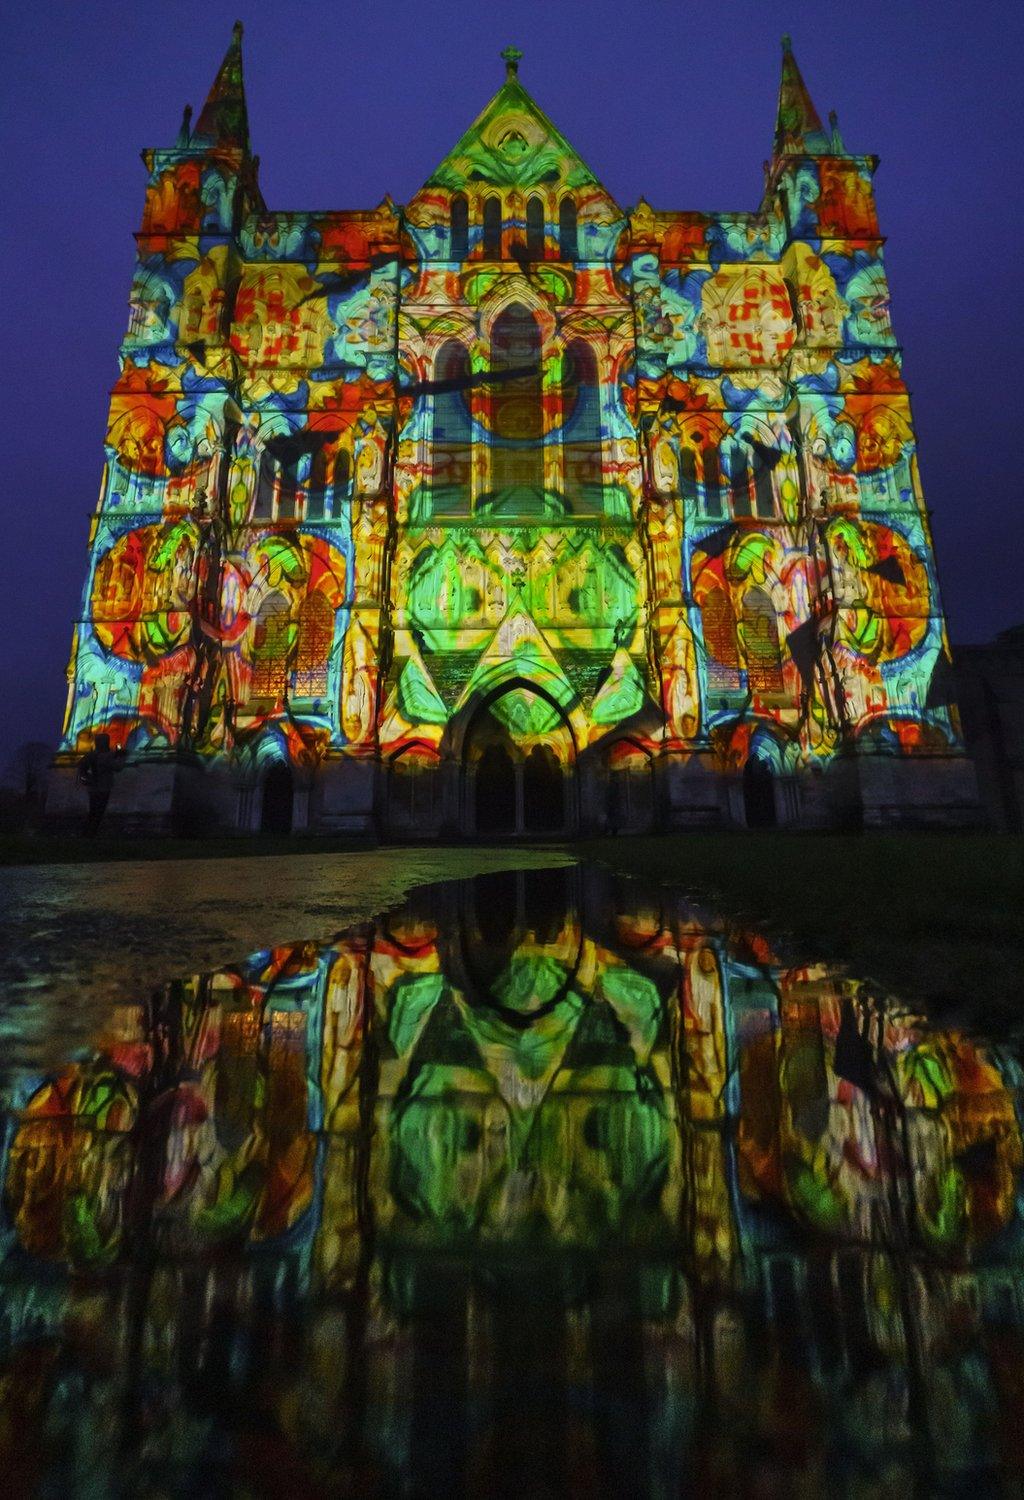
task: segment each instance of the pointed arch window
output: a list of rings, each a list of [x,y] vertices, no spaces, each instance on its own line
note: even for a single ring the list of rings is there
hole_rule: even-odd
[[[501,248],[502,213],[500,200],[495,196],[490,196],[484,200],[483,211],[483,250],[486,257],[494,259],[500,258]]]
[[[729,456],[730,478],[733,512],[736,517],[743,518],[752,516],[749,468],[745,454],[734,445]]]
[[[311,455],[309,476],[305,489],[305,520],[336,520],[340,518],[345,501],[348,497],[350,481],[350,455],[343,447],[332,452],[331,440],[320,444]]]
[[[575,260],[578,254],[577,211],[575,202],[570,196],[562,199],[559,208],[559,238],[560,258],[567,260]]]
[[[734,691],[740,687],[740,662],[736,620],[731,600],[724,588],[715,585],[706,595],[702,604],[702,626],[708,657],[708,683],[710,692]]]
[[[268,443],[262,455],[259,468],[252,519],[294,519],[299,485],[299,467],[304,455],[301,449],[287,439],[278,438]]]
[[[756,515],[760,518],[773,518],[776,514],[776,506],[773,473],[773,466],[760,448],[755,445],[752,460]]]
[[[783,676],[777,616],[771,596],[764,589],[752,588],[745,595],[743,603],[743,632],[747,660],[748,682],[751,690],[763,693],[777,693],[783,690]]]
[[[603,499],[602,470],[602,428],[601,395],[597,360],[593,349],[584,339],[570,341],[565,353],[562,399],[563,484],[566,501],[571,512],[578,514],[601,514]]]
[[[331,488],[328,477],[333,464],[336,470],[337,459],[332,459],[331,452],[333,439],[331,435],[322,435],[310,455],[308,478],[305,485],[305,497],[304,516],[306,520],[322,520],[331,516]]]
[[[324,443],[314,451],[311,459],[309,477],[306,488],[304,514],[305,520],[318,520],[323,519],[327,502],[326,491],[327,458]]]
[[[269,699],[278,703],[285,695],[289,641],[290,617],[288,602],[282,594],[276,591],[267,595],[260,607],[254,626],[251,697],[261,699]]]
[[[274,513],[275,481],[274,461],[265,453],[261,460],[257,477],[256,493],[252,515],[254,520],[271,519]]]
[[[710,518],[721,518],[723,514],[721,473],[717,449],[712,443],[703,448],[701,458],[701,469],[704,509],[705,514]]]
[[[469,219],[468,202],[465,194],[457,193],[452,197],[450,213],[450,255],[452,260],[465,260],[468,255],[469,241]]]
[[[347,449],[341,448],[336,452],[333,471],[333,489],[332,518],[337,519],[341,516],[345,501],[351,497],[352,479],[351,458]]]
[[[295,692],[298,697],[315,698],[324,696],[327,691],[328,663],[333,637],[334,613],[328,600],[322,591],[316,590],[306,596],[300,608],[296,651]]]
[[[469,405],[469,353],[463,344],[454,339],[446,342],[439,351],[435,363],[435,380],[444,388],[436,390],[432,398],[432,436],[430,478],[431,512],[436,515],[465,516],[470,512],[472,457],[472,421]]]
[[[527,200],[526,211],[526,242],[529,256],[534,259],[541,259],[544,254],[544,207],[542,199],[538,195],[533,195]]]
[[[487,510],[526,515],[544,513],[544,420],[542,378],[542,340],[540,330],[529,308],[514,302],[496,318],[492,335],[491,368],[497,371],[521,371],[513,378],[491,385],[489,401],[491,474]]]
[[[698,488],[696,455],[692,446],[685,442],[680,445],[678,465],[680,498],[685,502],[696,506],[698,498]]]

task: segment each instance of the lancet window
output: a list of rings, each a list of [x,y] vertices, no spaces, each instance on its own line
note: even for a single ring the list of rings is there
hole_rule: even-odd
[[[749,466],[745,455],[738,447],[734,447],[730,456],[730,484],[733,513],[736,518],[746,518],[752,515]]]
[[[544,419],[542,377],[542,335],[530,310],[521,304],[513,303],[498,316],[492,332],[491,368],[497,372],[516,371],[515,377],[492,384],[489,397],[491,470],[488,509],[524,515],[544,512]]]
[[[457,193],[452,198],[450,214],[450,255],[453,260],[465,260],[468,254],[468,242],[469,221],[468,202],[465,194]]]
[[[490,196],[484,200],[483,211],[483,250],[486,257],[494,259],[500,258],[501,250],[502,209],[500,200],[494,196]]]
[[[764,455],[755,449],[752,462],[755,497],[755,512],[758,517],[769,518],[776,516],[776,504],[773,469]]]
[[[563,481],[566,501],[571,513],[601,513],[603,498],[602,473],[602,427],[601,394],[597,362],[594,351],[584,339],[571,341],[565,352],[563,366],[562,403]]]
[[[728,457],[731,503],[733,514],[738,518],[756,517],[768,520],[777,514],[772,458],[774,450],[764,444],[745,437],[741,448],[739,440],[730,445]]]
[[[575,201],[570,197],[562,198],[559,208],[559,248],[561,258],[565,260],[576,260],[578,253],[577,214]]]
[[[743,599],[743,631],[747,662],[748,682],[750,690],[765,693],[778,693],[784,688],[777,616],[770,594],[759,588],[751,588]]]
[[[314,591],[306,596],[300,608],[299,615],[295,670],[295,696],[312,698],[321,697],[327,692],[328,661],[333,639],[334,613],[323,591]]]
[[[308,476],[304,488],[304,515],[307,520],[320,520],[336,517],[338,513],[337,505],[332,503],[332,491],[331,478],[332,470],[336,482],[339,463],[348,457],[341,451],[332,459],[329,440],[324,438],[310,456]]]
[[[260,463],[253,514],[253,518],[263,520],[295,518],[300,456],[293,452],[272,450],[268,447],[264,452]]]
[[[350,454],[346,449],[339,449],[336,453],[334,462],[332,491],[333,495],[332,516],[336,519],[340,517],[345,501],[351,498],[352,486],[352,468]]]
[[[468,350],[457,340],[449,340],[440,349],[434,367],[435,380],[445,388],[436,390],[432,398],[432,433],[430,487],[432,512],[436,515],[464,516],[469,514],[471,501],[472,444],[472,419],[469,405],[470,393],[468,382],[470,367]]]
[[[544,205],[540,197],[533,195],[528,199],[526,207],[526,241],[528,254],[535,259],[542,258],[544,253]]]
[[[702,620],[705,643],[708,655],[708,682],[710,691],[732,691],[740,686],[740,659],[736,621],[730,597],[722,587],[715,587],[705,596],[702,607]]]
[[[711,518],[720,518],[723,514],[721,487],[721,476],[717,447],[712,443],[701,446],[699,437],[693,440],[697,446],[684,441],[680,446],[678,469],[680,495],[684,501],[699,506],[703,514]]]
[[[288,602],[279,592],[271,592],[261,603],[254,627],[252,686],[251,691],[253,698],[281,700],[285,693],[288,657],[290,618]]]

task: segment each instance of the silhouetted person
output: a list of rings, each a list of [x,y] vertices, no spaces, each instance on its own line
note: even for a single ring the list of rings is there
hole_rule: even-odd
[[[123,752],[111,752],[109,737],[105,732],[95,735],[94,747],[83,758],[78,769],[78,781],[88,792],[89,812],[85,827],[85,835],[91,836],[97,833],[111,793],[115,772],[119,769]]]

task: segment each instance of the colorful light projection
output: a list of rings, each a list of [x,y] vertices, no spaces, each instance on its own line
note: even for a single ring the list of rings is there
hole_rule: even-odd
[[[4,1473],[29,1475],[25,1493],[121,1485],[192,1492],[216,1473],[225,1493],[279,1491],[283,1480],[317,1494],[678,1494],[699,1477],[707,1493],[1004,1493],[1020,1479],[1019,1369],[1023,1336],[1021,1066],[1012,1051],[930,1024],[894,999],[821,964],[786,965],[764,940],[671,897],[578,869],[505,875],[418,892],[403,907],[324,943],[282,946],[114,1012],[99,1050],[48,1078],[23,1074],[8,1089],[2,1233]]]
[[[633,745],[666,788],[681,765],[729,778],[753,760],[768,774],[800,777],[858,749],[926,762],[959,752],[955,715],[939,682],[947,645],[872,197],[873,158],[848,154],[835,127],[825,132],[786,44],[775,148],[762,205],[752,213],[623,212],[521,86],[512,54],[504,86],[408,206],[360,213],[275,213],[265,208],[251,157],[237,32],[204,110],[170,148],[144,154],[150,174],[131,309],[107,436],[107,466],[93,532],[83,620],[75,638],[64,752],[81,755],[101,730],[139,764],[173,754],[244,773],[283,761],[311,780],[380,763],[378,810],[393,829],[409,831],[405,757],[438,781],[411,826],[474,829],[476,720],[500,690],[540,693],[557,716],[567,824],[607,827],[614,763]]]

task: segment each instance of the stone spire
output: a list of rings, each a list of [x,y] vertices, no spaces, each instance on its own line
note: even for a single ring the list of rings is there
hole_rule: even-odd
[[[231,41],[192,133],[192,143],[228,146],[249,152],[249,130],[242,69],[242,22],[235,22]]]
[[[774,155],[799,154],[823,155],[830,154],[832,143],[822,124],[793,54],[791,38],[786,34],[782,39],[783,57],[774,146]]]

